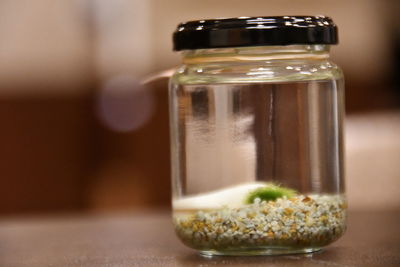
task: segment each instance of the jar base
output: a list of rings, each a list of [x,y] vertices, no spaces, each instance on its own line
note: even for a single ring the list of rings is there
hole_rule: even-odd
[[[312,248],[295,248],[273,247],[269,248],[257,248],[241,249],[233,250],[235,249],[227,250],[205,250],[199,251],[200,255],[204,257],[223,256],[270,256],[298,254],[301,254],[317,252],[322,249],[318,247]]]

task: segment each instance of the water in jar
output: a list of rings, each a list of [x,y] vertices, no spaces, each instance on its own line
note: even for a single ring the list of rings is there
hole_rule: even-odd
[[[342,129],[341,123],[343,114],[341,101],[343,92],[337,80],[314,80],[295,82],[179,85],[171,87],[172,167],[174,224],[179,237],[189,246],[205,251],[215,250],[224,251],[247,248],[277,248],[282,247],[317,248],[336,240],[345,231],[345,200],[343,196]]]

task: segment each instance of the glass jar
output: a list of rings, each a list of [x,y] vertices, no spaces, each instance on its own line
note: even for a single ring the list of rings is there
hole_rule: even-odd
[[[173,219],[177,235],[186,245],[199,251],[203,255],[261,255],[303,253],[316,251],[336,240],[344,233],[346,226],[346,202],[344,194],[343,147],[344,87],[342,70],[329,59],[329,45],[337,43],[337,28],[328,17],[295,16],[194,21],[180,24],[174,35],[175,50],[183,51],[183,64],[171,78],[169,91],[172,169],[172,191]]]

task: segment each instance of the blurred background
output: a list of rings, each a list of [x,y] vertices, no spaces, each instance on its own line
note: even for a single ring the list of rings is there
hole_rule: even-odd
[[[171,35],[178,23],[187,20],[221,17],[283,15],[327,15],[332,17],[339,26],[340,45],[332,48],[332,59],[343,68],[346,77],[347,125],[346,140],[347,190],[351,209],[400,209],[400,22],[399,18],[400,0],[326,0],[322,1],[308,0],[204,0],[200,1],[188,0],[1,0],[0,8],[0,215],[64,212],[104,212],[127,209],[140,209],[168,207],[170,202],[169,146],[167,90],[167,78],[158,79],[143,86],[141,82],[154,74],[173,68],[179,64],[180,55],[172,52]]]

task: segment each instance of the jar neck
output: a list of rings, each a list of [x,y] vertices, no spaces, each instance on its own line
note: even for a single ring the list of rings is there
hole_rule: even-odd
[[[289,45],[287,46],[269,46],[247,47],[224,48],[206,49],[199,49],[183,51],[183,64],[198,64],[216,62],[247,61],[283,60],[287,59],[290,60],[297,59],[320,60],[329,58],[329,53],[330,45]]]

